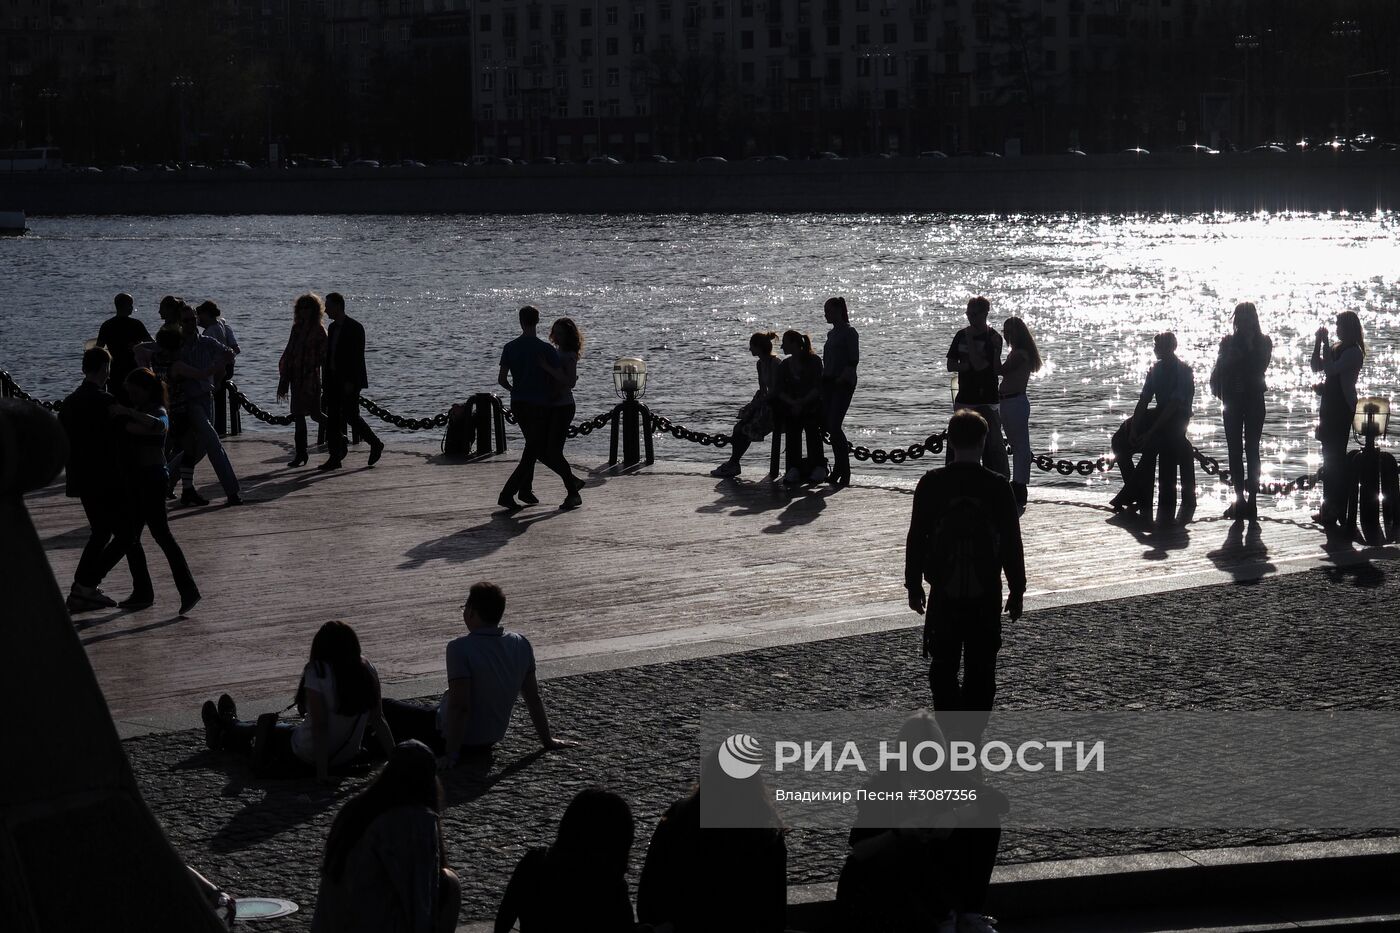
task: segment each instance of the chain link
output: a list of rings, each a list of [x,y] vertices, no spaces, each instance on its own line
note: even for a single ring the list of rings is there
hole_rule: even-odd
[[[849,455],[862,462],[899,464],[944,452],[947,432],[931,433],[923,442],[888,450],[847,443]],[[1033,456],[1032,463],[1041,472],[1053,472],[1066,477],[1076,475],[1087,477],[1112,470],[1117,464],[1111,453],[1092,460],[1056,459],[1044,453]],[[695,431],[652,412],[650,418],[653,428],[681,440],[722,449],[733,443],[730,435]],[[425,430],[447,426],[449,419],[447,411],[429,418],[412,418],[396,415],[368,397],[360,397],[360,405],[377,418],[405,430]],[[1288,482],[1260,483],[1259,493],[1280,496],[1309,491],[1319,485],[1321,471],[1312,475],[1299,476]],[[275,415],[254,404],[231,382],[229,387],[235,400],[246,412],[264,423],[283,426],[292,424],[294,419],[287,415]],[[567,431],[569,438],[586,436],[607,426],[621,410],[620,406],[570,426]],[[5,370],[0,370],[0,385],[7,387],[11,395],[55,412],[61,409],[62,401],[42,401],[21,389]],[[1193,457],[1207,475],[1216,477],[1226,486],[1230,485],[1230,472],[1215,459],[1192,446]],[[517,415],[508,407],[502,407],[506,423],[518,425]],[[826,444],[834,446],[832,432],[822,431]],[[1013,449],[1007,444],[1008,454]]]

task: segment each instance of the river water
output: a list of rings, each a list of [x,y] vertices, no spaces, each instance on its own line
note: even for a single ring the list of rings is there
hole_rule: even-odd
[[[945,353],[971,294],[990,297],[994,322],[1020,314],[1037,336],[1048,365],[1031,384],[1033,442],[1060,457],[1096,457],[1133,403],[1151,359],[1151,335],[1173,328],[1199,381],[1193,430],[1198,446],[1225,459],[1217,404],[1204,385],[1234,303],[1255,300],[1274,343],[1265,440],[1266,478],[1290,478],[1316,467],[1318,449],[1311,435],[1316,406],[1308,360],[1314,330],[1345,308],[1360,312],[1369,345],[1360,391],[1394,397],[1400,384],[1400,222],[1394,214],[1167,217],[1081,216],[512,216],[78,217],[33,219],[29,236],[0,240],[0,365],[36,396],[58,398],[78,381],[78,352],[108,314],[114,293],[129,290],[149,327],[164,293],[217,300],[242,343],[238,381],[250,397],[275,413],[276,362],[285,342],[296,294],[340,290],[368,331],[371,396],[396,413],[423,417],[494,385],[500,345],[516,333],[516,309],[529,302],[548,320],[569,314],[587,337],[577,396],[580,417],[614,405],[610,373],[614,357],[640,355],[651,370],[646,401],[658,412],[698,430],[728,431],[735,410],[753,392],[754,366],[745,346],[751,331],[798,328],[822,343],[822,302],[830,294],[845,294],[863,345],[860,384],[847,425],[852,441],[875,448],[907,445],[942,427],[951,406]],[[662,458],[715,459],[720,454],[666,437],[656,441]],[[597,435],[578,442],[575,455],[587,465],[605,452]],[[864,468],[911,479],[928,463]],[[1086,480],[1036,474],[1032,482],[1083,485]]]

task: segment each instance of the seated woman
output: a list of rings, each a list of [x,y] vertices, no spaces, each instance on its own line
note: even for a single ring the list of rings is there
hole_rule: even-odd
[[[313,766],[318,782],[329,782],[331,768],[345,765],[358,755],[367,729],[373,732],[385,757],[395,748],[392,735],[382,716],[380,683],[375,667],[361,655],[360,643],[353,629],[342,621],[330,621],[321,626],[313,640],[309,660],[303,672],[294,704],[305,718],[298,724],[278,722],[275,714],[264,714],[256,723],[238,721],[235,702],[225,693],[217,703],[206,701],[201,710],[208,748],[251,754],[255,770],[267,773],[299,772]]]
[[[385,768],[373,784],[346,803],[333,822],[327,840],[316,907],[311,927],[313,933],[447,933],[456,929],[461,893],[459,878],[447,863],[441,828],[442,792],[432,751],[417,741],[408,741],[393,748]]]
[[[925,772],[913,768],[878,772],[866,787],[870,793],[858,806],[857,820],[849,835],[851,850],[839,878],[837,896],[842,930],[932,930],[936,933],[996,933],[991,920],[982,914],[1000,841],[1000,817],[1007,807],[1005,795],[986,785],[977,786],[977,803],[956,805],[950,801],[907,802],[920,791],[948,789],[948,772]],[[944,734],[934,717],[923,711],[910,717],[900,729],[898,740],[911,749],[926,741],[944,747]],[[906,802],[893,802],[884,791],[904,792]]]
[[[633,819],[627,803],[614,793],[598,788],[581,791],[570,803],[561,819],[554,845],[531,849],[522,857],[510,879],[493,925],[496,933],[508,933],[518,921],[520,933],[561,933],[576,931],[603,933],[631,931],[635,925],[626,877],[634,835]]]
[[[787,882],[784,830],[771,802],[771,792],[760,779],[734,780],[724,773],[715,751],[702,764],[700,783],[689,796],[673,804],[659,822],[650,842],[637,889],[638,921],[658,927],[669,922],[674,933],[707,933],[721,929],[727,933],[776,933],[785,929]],[[701,790],[735,828],[701,828]]]
[[[823,444],[823,415],[821,397],[822,359],[813,351],[809,336],[789,329],[783,334],[781,348],[787,356],[780,365],[773,407],[774,420],[785,433],[784,441],[787,445],[786,468],[783,480],[786,484],[821,483],[828,477]],[[804,434],[807,444],[804,458],[801,445]]]
[[[731,433],[731,452],[728,460],[711,471],[711,475],[721,477],[735,477],[741,472],[741,458],[753,442],[767,436],[773,429],[772,397],[775,390],[780,361],[773,351],[773,345],[778,336],[774,332],[756,333],[750,337],[749,351],[757,360],[758,387],[753,398],[739,410],[737,421]]]

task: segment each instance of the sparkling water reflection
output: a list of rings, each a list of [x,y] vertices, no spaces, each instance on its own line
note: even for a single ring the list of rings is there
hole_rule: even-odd
[[[857,443],[885,447],[910,443],[941,426],[950,406],[943,356],[969,295],[983,293],[993,302],[993,321],[1021,314],[1038,337],[1048,365],[1031,386],[1036,445],[1059,456],[1096,457],[1133,401],[1151,359],[1151,334],[1174,328],[1200,386],[1193,429],[1198,445],[1223,457],[1217,405],[1204,386],[1234,302],[1253,299],[1275,344],[1265,442],[1268,476],[1289,478],[1316,466],[1314,378],[1306,363],[1314,330],[1347,307],[1359,311],[1369,338],[1361,392],[1394,396],[1400,376],[1396,313],[1400,251],[1395,214],[1179,217],[983,216],[225,217],[35,219],[31,236],[0,241],[0,363],[35,393],[54,398],[76,381],[76,352],[110,311],[112,294],[128,289],[148,323],[162,293],[218,300],[243,343],[239,380],[251,396],[275,411],[276,363],[289,327],[291,299],[302,290],[341,290],[370,334],[371,395],[395,411],[416,416],[436,413],[452,401],[494,387],[499,345],[513,333],[515,308],[524,303],[579,320],[588,340],[578,393],[580,415],[612,405],[609,365],[617,355],[642,355],[652,371],[648,402],[671,418],[701,430],[727,430],[734,410],[750,394],[754,367],[744,347],[750,331],[796,327],[822,340],[822,299],[837,292],[849,298],[865,358],[847,432]],[[662,440],[663,456],[713,459],[713,452]],[[584,460],[602,451],[597,437],[582,442]],[[1083,479],[1036,476],[1035,481],[1082,485]],[[923,465],[878,468],[911,476]]]

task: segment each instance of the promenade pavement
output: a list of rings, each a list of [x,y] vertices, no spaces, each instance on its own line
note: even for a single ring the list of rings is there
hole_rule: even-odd
[[[630,800],[638,821],[635,868],[659,814],[694,779],[694,729],[703,710],[714,708],[914,708],[928,704],[925,663],[919,658],[918,619],[902,604],[902,546],[916,467],[859,470],[852,489],[787,492],[764,483],[716,481],[694,465],[661,463],[630,476],[594,471],[583,509],[562,514],[546,504],[510,516],[496,509],[493,495],[514,463],[447,464],[423,445],[396,447],[371,471],[352,452],[347,470],[327,475],[283,469],[285,446],[264,436],[230,443],[250,506],[181,510],[173,523],[204,588],[205,601],[189,619],[176,618],[154,554],[160,604],[140,614],[93,613],[76,621],[149,803],[184,857],[236,893],[291,897],[305,909],[274,928],[303,929],[310,921],[320,849],[335,809],[364,779],[347,779],[332,793],[300,781],[258,781],[240,762],[205,751],[196,724],[198,701],[229,689],[247,716],[287,704],[316,625],[336,616],[354,624],[393,696],[433,698],[442,690],[442,644],[460,632],[459,602],[472,580],[494,577],[508,589],[508,624],[532,637],[540,657],[546,701],[558,731],[584,742],[577,750],[540,754],[522,712],[488,770],[448,775],[447,845],[465,880],[463,921],[489,919],[513,864],[528,846],[547,843],[567,800],[582,787],[604,783]],[[1110,515],[1104,491],[1036,487],[1025,522],[1031,587],[1027,616],[1005,633],[998,703],[1016,709],[1396,709],[1400,596],[1395,549],[1363,550],[1327,539],[1289,512],[1271,512],[1253,533],[1211,517],[1163,529]],[[1305,841],[1331,834],[1263,831],[1007,833],[1000,858],[1004,864],[1127,853]],[[77,506],[53,486],[27,498],[58,579],[66,584],[85,534]],[[797,831],[789,838],[791,885],[833,882],[845,852],[844,833]],[[541,470],[535,489],[545,501],[555,479]]]

